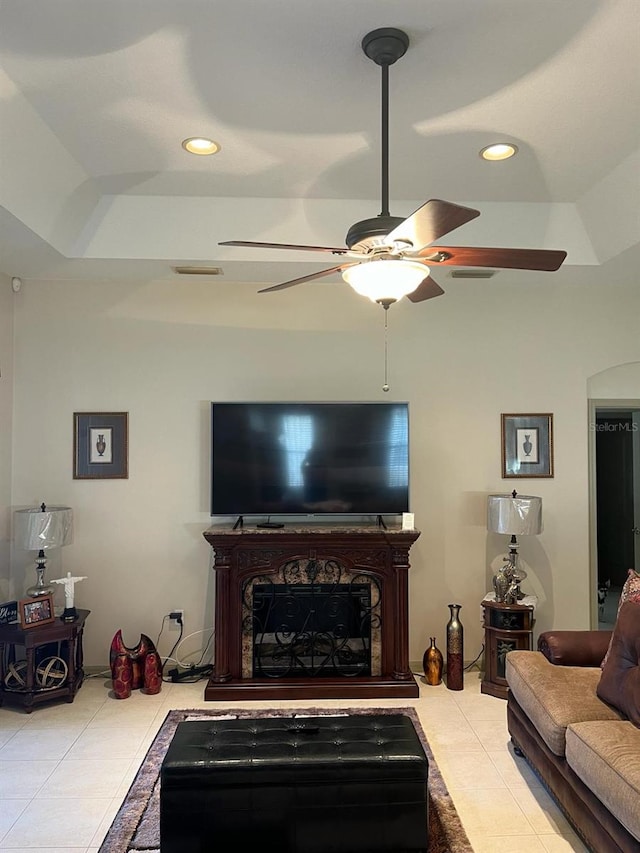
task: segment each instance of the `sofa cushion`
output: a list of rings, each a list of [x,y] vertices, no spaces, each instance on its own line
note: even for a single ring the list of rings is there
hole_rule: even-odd
[[[567,726],[572,723],[593,720],[622,720],[622,715],[599,699],[596,690],[601,673],[598,667],[557,666],[550,663],[541,652],[518,650],[507,653],[506,658],[506,678],[509,688],[520,706],[527,715],[552,752],[563,757],[565,750],[565,737]]]
[[[598,696],[624,714],[635,725],[640,727],[640,604],[629,600],[622,605],[619,611],[606,663],[602,669],[602,675],[597,688]]]
[[[627,578],[621,592],[618,607],[617,614],[618,616],[624,603],[629,600],[640,604],[640,574],[636,573],[633,569],[629,569]],[[614,638],[612,634],[608,649],[600,665],[604,668],[608,658],[611,648],[611,644]]]
[[[628,721],[589,721],[569,725],[566,734],[566,759],[568,764],[586,785],[635,838],[640,842],[640,731]]]

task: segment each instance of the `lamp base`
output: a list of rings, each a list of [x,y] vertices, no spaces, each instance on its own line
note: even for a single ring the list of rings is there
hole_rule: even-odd
[[[44,596],[53,594],[54,590],[53,587],[44,584],[41,586],[37,584],[26,589],[26,595],[32,598],[36,598]]]
[[[45,583],[44,578],[46,563],[46,558],[43,550],[40,550],[36,567],[37,579],[35,584],[26,590],[26,594],[32,598],[36,598],[47,595],[53,594],[54,590],[53,586]]]

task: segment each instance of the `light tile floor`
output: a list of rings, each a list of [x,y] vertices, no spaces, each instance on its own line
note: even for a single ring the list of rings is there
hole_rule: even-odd
[[[0,850],[16,853],[96,853],[158,728],[169,710],[180,708],[282,707],[415,706],[435,756],[476,853],[587,853],[585,848],[525,763],[513,755],[506,726],[506,702],[480,693],[480,674],[473,672],[466,674],[464,691],[450,692],[444,685],[429,687],[420,678],[420,698],[413,700],[374,700],[362,703],[355,700],[215,703],[203,701],[204,681],[196,684],[164,684],[161,694],[149,697],[137,691],[127,700],[115,700],[104,677],[86,679],[73,704],[57,703],[37,707],[29,716],[20,709],[0,707]]]

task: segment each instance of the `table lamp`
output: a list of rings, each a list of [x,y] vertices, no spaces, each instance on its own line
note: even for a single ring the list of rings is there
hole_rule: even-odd
[[[505,558],[506,564],[494,576],[494,589],[496,593],[496,601],[507,603],[515,603],[524,597],[519,585],[526,577],[526,572],[518,566],[518,545],[517,536],[526,535],[539,535],[542,531],[542,499],[536,496],[520,495],[514,490],[510,495],[488,495],[487,528],[490,532],[510,535],[509,555]]]
[[[14,515],[14,540],[17,546],[24,550],[37,550],[36,567],[37,579],[35,584],[27,589],[27,595],[33,598],[53,593],[54,587],[45,583],[45,571],[47,559],[44,550],[65,546],[73,542],[73,513],[71,508],[62,506],[47,507],[43,502],[39,508],[17,510]]]

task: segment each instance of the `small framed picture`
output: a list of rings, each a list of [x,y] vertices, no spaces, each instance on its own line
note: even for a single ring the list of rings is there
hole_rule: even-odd
[[[548,413],[539,414],[502,414],[502,478],[525,478],[529,477],[546,478],[553,478],[553,415]]]
[[[39,626],[55,621],[53,600],[51,595],[45,595],[35,598],[31,598],[20,600],[18,604],[18,608],[20,620],[20,624],[23,629]]]
[[[18,604],[17,600],[10,601],[0,604],[0,625],[7,624],[18,621]]]
[[[74,462],[73,475],[74,479],[93,479],[128,478],[128,412],[102,413],[75,412],[74,417]]]

